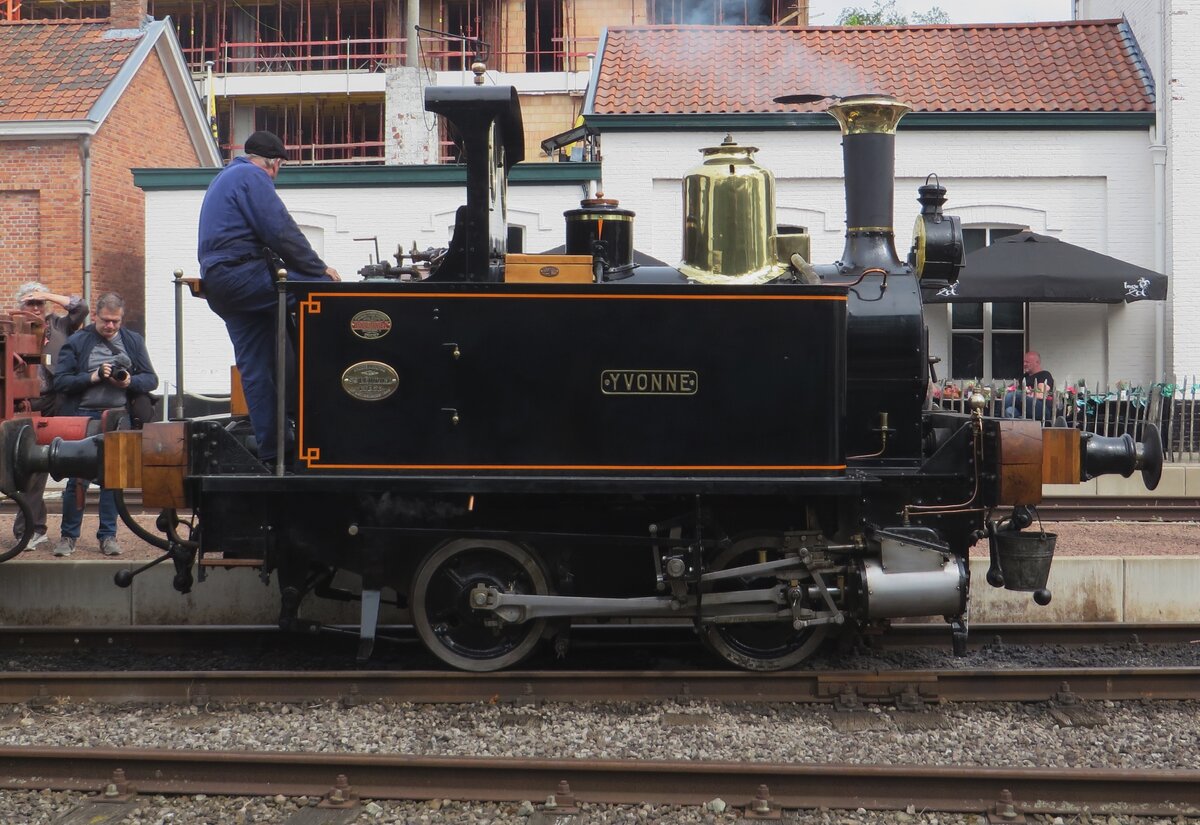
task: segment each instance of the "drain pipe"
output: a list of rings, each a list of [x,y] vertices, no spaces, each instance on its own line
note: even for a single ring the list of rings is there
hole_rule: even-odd
[[[1169,85],[1167,79],[1167,28],[1165,7],[1166,0],[1158,2],[1159,30],[1159,45],[1158,76],[1155,86],[1155,120],[1153,141],[1150,149],[1153,166],[1154,206],[1154,271],[1166,274],[1167,261],[1166,238],[1166,174],[1167,152],[1165,128],[1165,98]],[[1154,380],[1165,381],[1165,301],[1156,301],[1154,327]],[[1168,296],[1174,280],[1172,276],[1168,281]]]
[[[92,267],[92,244],[91,221],[92,202],[90,136],[86,135],[80,139],[82,188],[81,230],[82,238],[82,299],[85,306],[91,307]]]
[[[419,54],[419,34],[418,30],[420,7],[419,0],[407,0],[405,15],[405,27],[404,31],[405,41],[405,59],[404,66],[412,68],[420,67]]]

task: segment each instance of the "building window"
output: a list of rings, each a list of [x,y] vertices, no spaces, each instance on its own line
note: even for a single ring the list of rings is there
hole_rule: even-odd
[[[526,72],[544,72],[561,71],[563,67],[563,35],[562,4],[553,0],[536,0],[526,3]]]
[[[525,235],[526,231],[525,227],[519,225],[509,224],[507,228],[507,233],[506,252],[512,254],[524,253]]]
[[[1019,377],[1022,373],[1023,354],[1026,350],[1027,302],[949,303],[951,315],[951,353],[950,374],[952,378],[993,380]],[[965,250],[969,254],[1001,238],[1016,234],[1023,228],[1003,227],[973,227],[963,229]]]

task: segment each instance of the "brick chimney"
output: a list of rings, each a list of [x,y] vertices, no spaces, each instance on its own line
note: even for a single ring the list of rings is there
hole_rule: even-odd
[[[137,30],[142,28],[148,13],[148,0],[110,0],[110,28],[117,30]]]

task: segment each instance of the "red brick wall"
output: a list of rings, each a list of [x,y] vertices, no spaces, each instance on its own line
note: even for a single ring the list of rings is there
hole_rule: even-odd
[[[0,309],[12,307],[16,287],[27,281],[40,280],[59,293],[80,293],[82,280],[81,187],[81,160],[78,140],[71,139],[42,141],[0,141],[0,233],[7,237],[0,241]],[[11,233],[17,237],[15,244],[8,237]]]
[[[40,248],[40,204],[38,192],[29,190],[0,191],[0,264],[6,273],[11,272],[15,277],[24,272],[34,273],[39,272]],[[0,308],[5,308],[4,296],[0,296]]]
[[[144,284],[147,277],[172,278],[172,273],[145,273],[144,193],[133,184],[132,168],[193,167],[199,163],[157,53],[152,53],[99,130],[92,143],[92,179],[93,201],[92,234],[93,270],[93,299],[104,291],[119,291],[126,300],[126,318],[133,329],[144,329]],[[181,249],[181,262],[194,259],[195,249]]]
[[[126,317],[134,329],[144,329],[144,196],[134,185],[131,168],[194,167],[199,163],[157,53],[151,54],[91,142],[92,172],[92,298],[111,289],[122,293],[127,303]],[[0,141],[0,269],[0,307],[9,308],[17,286],[29,280],[40,280],[61,294],[83,294],[82,163],[79,139],[37,141]],[[194,261],[195,249],[181,249],[181,260]],[[153,273],[149,276],[172,277],[170,273]]]

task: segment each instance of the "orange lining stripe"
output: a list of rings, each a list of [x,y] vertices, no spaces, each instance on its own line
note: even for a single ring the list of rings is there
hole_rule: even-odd
[[[353,293],[346,292],[323,293],[311,292],[304,300],[309,301],[319,297],[394,298],[414,299],[422,298],[483,299],[529,299],[644,300],[688,300],[823,301],[847,302],[847,295],[797,295],[793,296],[777,295],[674,295],[654,294],[648,295],[588,293],[569,294],[539,293],[444,293]]]
[[[716,465],[712,466],[696,465],[661,466],[651,465],[486,465],[394,464],[366,465],[342,464],[318,464],[321,469],[369,469],[448,470],[580,470],[603,471],[633,470],[644,471],[775,471],[820,470],[828,471],[845,470],[847,465]],[[311,468],[312,462],[307,462]]]
[[[540,293],[404,293],[340,292],[310,292],[300,305],[302,311],[305,304],[321,297],[390,298],[439,298],[462,299],[476,298],[539,299],[682,300],[832,301],[847,303],[848,295],[671,295],[659,294],[641,295],[572,293],[568,294]],[[845,469],[845,465],[829,466],[792,466],[740,467],[736,466],[694,467],[687,466],[675,467],[598,466],[515,465],[509,466],[497,465],[489,469],[555,469],[606,470],[610,469],[709,470],[828,470]],[[330,469],[487,469],[466,465],[321,465]],[[298,399],[305,399],[304,345],[306,334],[306,319],[310,312],[298,312],[299,327],[298,358]],[[298,416],[297,446],[304,443],[305,417],[302,402]]]

